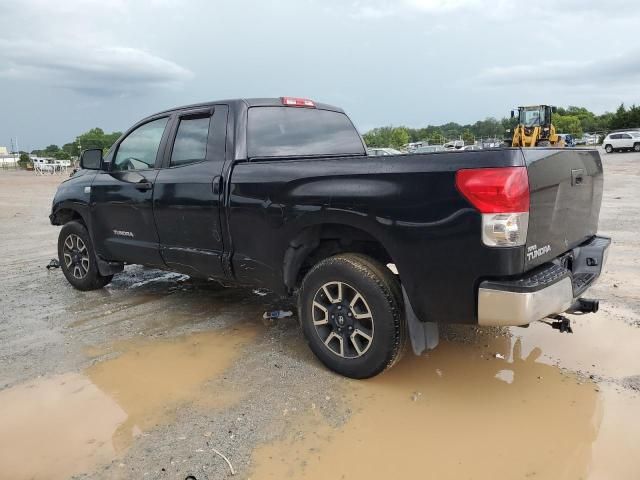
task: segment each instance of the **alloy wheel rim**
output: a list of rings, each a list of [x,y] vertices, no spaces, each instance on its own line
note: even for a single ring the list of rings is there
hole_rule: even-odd
[[[63,255],[65,266],[75,279],[83,279],[88,273],[90,265],[90,260],[87,247],[84,241],[76,234],[69,234],[64,241]]]
[[[363,295],[356,289],[347,283],[338,281],[333,281],[324,284],[319,288],[314,296],[311,308],[313,324],[317,334],[327,349],[341,358],[353,359],[358,358],[365,354],[371,346],[374,336],[374,319],[370,308]]]

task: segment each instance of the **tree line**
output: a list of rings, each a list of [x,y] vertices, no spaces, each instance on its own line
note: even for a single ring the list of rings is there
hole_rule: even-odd
[[[63,160],[71,159],[80,155],[81,150],[99,148],[106,152],[122,134],[122,132],[117,132],[106,133],[100,128],[93,128],[88,131],[81,134],[77,137],[75,141],[64,144],[62,147],[52,144],[43,149],[30,151],[32,155]]]
[[[475,139],[484,138],[494,138],[501,139],[505,137],[507,129],[511,130],[517,123],[517,119],[507,118],[497,119],[492,117],[470,124],[463,125],[453,122],[441,125],[431,125],[421,128],[396,127],[390,126],[375,128],[362,136],[369,147],[401,147],[411,142],[427,141],[431,144],[441,144],[448,140],[461,138],[467,143],[472,143]],[[622,103],[614,113],[608,112],[601,115],[597,115],[583,107],[570,106],[566,108],[559,107],[552,117],[552,121],[558,133],[567,133],[579,138],[586,132],[597,132],[601,133],[619,129],[640,127],[640,106],[633,105],[627,109]]]
[[[492,117],[469,124],[463,125],[453,122],[440,125],[431,125],[421,128],[396,127],[390,126],[375,128],[362,136],[369,147],[401,147],[410,142],[427,141],[431,144],[441,144],[448,140],[462,138],[465,142],[470,143],[479,138],[504,138],[507,129],[512,129],[517,123],[517,119],[507,118],[497,119]],[[619,129],[640,127],[640,106],[633,105],[627,109],[622,103],[614,113],[608,112],[598,116],[584,107],[570,106],[566,108],[559,107],[552,117],[552,122],[559,133],[568,133],[580,138],[586,132],[605,132]],[[60,146],[53,144],[39,150],[33,150],[30,154],[39,156],[64,160],[79,156],[81,149],[100,148],[106,152],[123,133],[118,131],[107,133],[100,128],[93,128],[77,136],[75,141]],[[28,156],[24,151],[21,155]]]

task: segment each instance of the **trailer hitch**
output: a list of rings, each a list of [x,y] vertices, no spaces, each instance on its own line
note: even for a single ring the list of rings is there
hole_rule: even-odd
[[[571,323],[570,319],[561,315],[552,315],[548,317],[554,321],[549,322],[542,320],[542,322],[550,326],[554,329],[559,330],[560,333],[574,333],[571,327]]]
[[[578,298],[570,307],[567,311],[567,313],[579,315],[590,313],[594,313],[598,312],[599,308],[599,300],[597,299]]]

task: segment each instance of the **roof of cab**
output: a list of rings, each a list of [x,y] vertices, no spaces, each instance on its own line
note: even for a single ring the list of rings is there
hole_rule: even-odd
[[[166,113],[170,113],[176,111],[210,107],[216,105],[229,105],[243,103],[248,107],[277,106],[284,107],[281,96],[274,98],[255,98],[233,99],[206,102],[180,106],[164,110],[149,116],[150,117]],[[327,110],[344,113],[343,109],[328,104],[320,103],[314,101],[315,107],[322,110]],[[307,107],[288,107],[291,108],[309,108]]]

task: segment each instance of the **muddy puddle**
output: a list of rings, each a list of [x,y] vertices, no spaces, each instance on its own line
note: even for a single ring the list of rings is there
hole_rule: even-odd
[[[514,327],[510,330],[513,336],[521,339],[523,351],[528,352],[543,345],[540,361],[561,366],[572,370],[590,374],[595,372],[600,377],[612,378],[616,379],[640,374],[640,362],[638,356],[640,349],[640,329],[613,318],[612,314],[606,310],[597,313],[581,316],[572,316],[573,334],[561,334],[540,322],[532,324],[527,329]],[[616,311],[622,310],[617,306]]]
[[[216,391],[215,379],[227,369],[256,334],[255,327],[245,326],[229,330],[201,333],[165,340],[139,340],[118,343],[108,348],[93,348],[88,351],[89,355],[113,357],[93,365],[82,373],[70,373],[33,381],[0,392],[0,478],[61,479],[90,470],[124,452],[137,436],[159,424],[171,421],[180,405],[202,403],[208,408],[224,406],[232,399],[229,393]]]
[[[351,409],[352,415],[341,427],[332,427],[311,405],[289,425],[287,438],[259,447],[254,454],[251,480],[288,478],[317,479],[337,478],[373,480],[395,478],[482,479],[541,478],[547,479],[610,478],[640,478],[638,459],[640,447],[630,439],[640,436],[640,423],[631,420],[640,418],[640,398],[630,391],[617,392],[612,386],[601,386],[549,365],[548,355],[535,345],[534,339],[505,334],[480,333],[465,342],[442,342],[436,350],[423,357],[408,355],[395,367],[384,375],[367,381],[347,383],[341,407]]]

